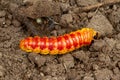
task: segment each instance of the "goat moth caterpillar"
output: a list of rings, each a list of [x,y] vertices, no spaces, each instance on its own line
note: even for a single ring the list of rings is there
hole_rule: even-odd
[[[60,54],[64,54],[79,48],[86,45],[90,45],[92,41],[96,35],[97,33],[94,29],[88,28],[83,28],[83,29],[72,32],[71,33],[56,37],[49,37],[51,38],[45,37],[41,37],[37,36],[33,37],[28,37],[20,41],[20,48],[25,51],[28,52],[33,52],[43,54],[53,54],[51,55]]]

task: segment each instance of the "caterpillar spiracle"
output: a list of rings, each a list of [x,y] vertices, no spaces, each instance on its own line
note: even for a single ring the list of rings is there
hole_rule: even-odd
[[[20,41],[20,48],[25,51],[28,52],[33,52],[43,54],[53,54],[51,55],[60,54],[64,54],[68,52],[72,51],[86,45],[90,45],[92,40],[93,40],[97,33],[96,31],[90,28],[83,28],[83,29],[72,32],[71,33],[56,37],[49,37],[51,38],[45,37],[41,37],[37,36],[33,37],[28,37]]]

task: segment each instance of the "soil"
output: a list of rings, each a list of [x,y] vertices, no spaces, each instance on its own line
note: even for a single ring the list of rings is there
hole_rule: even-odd
[[[72,0],[0,0],[0,80],[120,80],[120,3],[107,6],[98,8],[87,12],[76,13],[70,9],[73,7],[77,8],[96,4],[97,3],[104,0]],[[91,27],[93,28],[100,33],[99,38],[94,40],[92,44],[89,46],[83,47],[72,52],[70,52],[64,55],[44,55],[32,53],[28,53],[23,51],[19,48],[19,44],[20,40],[25,38],[26,37],[36,35],[43,36],[57,36],[62,35],[82,28],[86,26],[87,27]],[[34,32],[38,33],[34,34]]]

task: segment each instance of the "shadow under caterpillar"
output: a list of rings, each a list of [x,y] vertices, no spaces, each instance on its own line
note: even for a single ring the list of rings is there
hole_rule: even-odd
[[[83,28],[83,29],[72,32],[71,33],[56,37],[49,37],[51,38],[45,37],[41,37],[37,36],[33,37],[28,37],[20,41],[20,48],[25,51],[28,52],[33,52],[43,54],[53,54],[51,55],[60,54],[66,54],[66,53],[74,50],[86,45],[90,45],[92,41],[96,35],[97,33],[94,29],[88,28]]]

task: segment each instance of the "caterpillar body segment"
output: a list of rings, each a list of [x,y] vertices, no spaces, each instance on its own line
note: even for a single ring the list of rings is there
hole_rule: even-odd
[[[94,36],[95,36],[97,32],[94,30],[90,28],[83,28],[83,29],[72,32],[70,34],[66,34],[62,36],[54,37],[49,37],[51,38],[45,37],[38,37],[40,36],[30,37],[26,38],[20,41],[20,48],[25,51],[28,52],[33,52],[43,54],[53,54],[51,55],[60,54],[64,54],[68,52],[72,51],[81,47],[87,45],[91,44],[91,42],[94,38]]]

